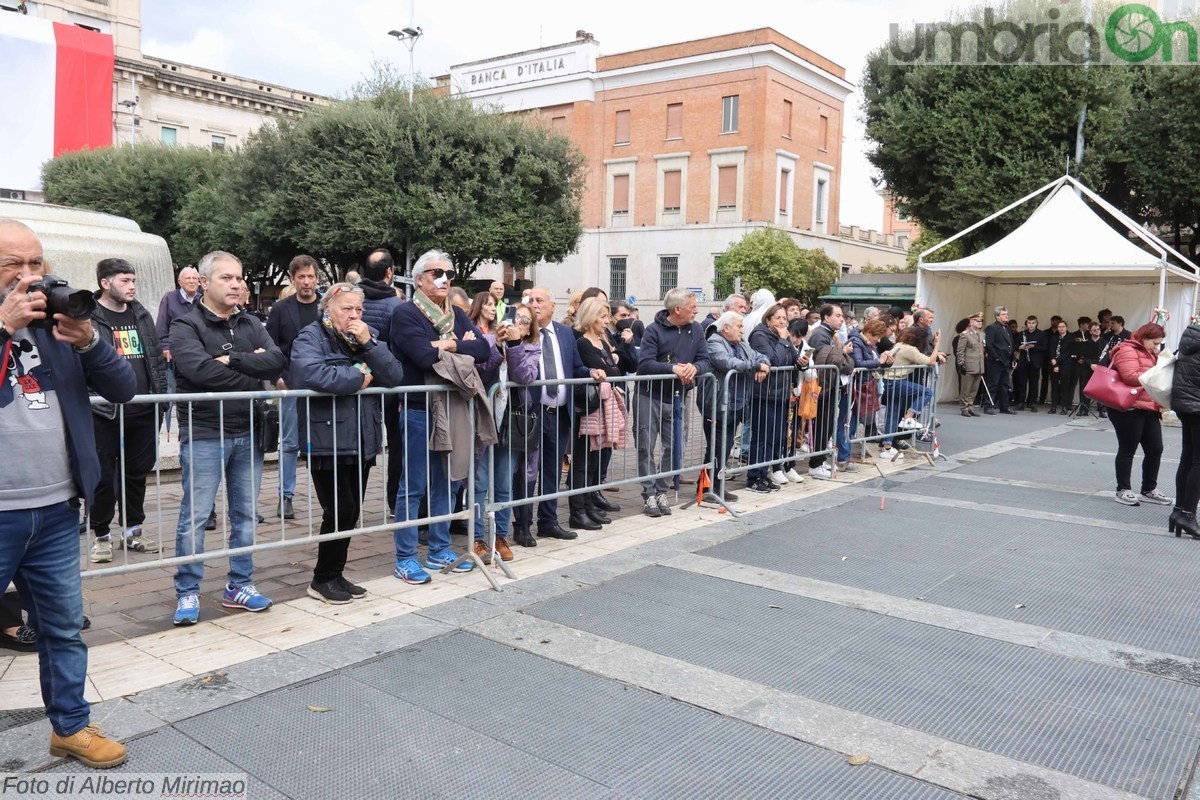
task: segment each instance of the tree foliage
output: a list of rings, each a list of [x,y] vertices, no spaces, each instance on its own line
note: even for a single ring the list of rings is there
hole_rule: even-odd
[[[278,280],[292,256],[305,251],[335,269],[351,266],[371,248],[386,244],[401,252],[407,244],[415,254],[432,247],[449,252],[464,281],[483,261],[502,260],[521,266],[543,260],[560,261],[573,251],[581,233],[580,208],[584,184],[584,159],[569,140],[526,118],[477,108],[466,99],[439,97],[422,90],[410,104],[405,86],[395,74],[382,70],[356,88],[349,99],[314,111],[295,121],[281,120],[252,134],[240,150],[224,157],[186,148],[143,147],[74,154],[49,162],[43,174],[48,193],[59,202],[130,216],[147,230],[166,236],[177,263],[192,263],[210,249],[225,249],[240,256],[253,277]],[[211,168],[192,167],[193,161],[219,165]]]
[[[1200,83],[1194,67],[1143,68],[1121,63],[1085,68],[1081,65],[951,66],[891,63],[886,43],[869,55],[863,80],[863,119],[873,148],[867,156],[902,208],[938,235],[948,237],[1061,175],[1075,152],[1076,129],[1082,104],[1087,103],[1084,162],[1071,165],[1071,172],[1134,218],[1145,221],[1168,205],[1186,220],[1185,208],[1199,206],[1200,190],[1188,185],[1187,166],[1180,172],[1179,162],[1195,165],[1200,141],[1188,112],[1200,98]],[[1024,221],[1032,207],[1015,211],[973,233],[964,243],[968,253],[1004,235]],[[995,8],[996,17],[1019,13],[1022,19],[1044,19],[1049,9],[1062,9],[1059,0],[1010,0]],[[964,20],[982,22],[983,6],[964,12]],[[1100,3],[1095,16],[1102,31],[1108,8]],[[1180,140],[1190,141],[1180,153]]]
[[[778,297],[786,296],[798,299],[811,305],[815,304],[820,296],[827,293],[840,274],[839,265],[820,248],[808,249],[800,248],[788,232],[775,227],[764,227],[751,231],[717,259],[716,267],[724,286],[718,286],[718,293],[724,295],[731,292],[734,278],[741,278],[743,292],[748,294],[765,287],[769,289]]]
[[[919,256],[925,251],[941,243],[945,239],[933,230],[925,228],[920,233],[912,242],[906,257],[906,262],[904,272],[915,273],[917,269]],[[925,259],[925,263],[941,263],[956,260],[964,256],[961,239],[951,243],[931,254]]]

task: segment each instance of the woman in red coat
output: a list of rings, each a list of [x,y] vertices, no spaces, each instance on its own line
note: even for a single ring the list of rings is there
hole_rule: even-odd
[[[1115,430],[1118,441],[1118,450],[1115,461],[1117,484],[1115,501],[1124,505],[1137,506],[1142,502],[1161,505],[1173,505],[1174,499],[1163,494],[1157,488],[1158,473],[1163,449],[1161,422],[1161,409],[1147,392],[1141,392],[1132,410],[1124,411],[1109,409],[1108,417]],[[1140,387],[1139,377],[1157,363],[1159,348],[1166,335],[1162,326],[1151,323],[1142,326],[1132,335],[1131,339],[1112,350],[1110,366],[1127,386]],[[1139,496],[1131,491],[1131,474],[1134,457],[1140,443],[1143,453],[1142,478]]]

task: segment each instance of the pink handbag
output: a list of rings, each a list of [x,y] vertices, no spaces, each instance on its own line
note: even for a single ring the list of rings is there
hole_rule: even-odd
[[[1107,407],[1121,411],[1127,411],[1133,408],[1136,402],[1146,390],[1140,385],[1136,387],[1130,386],[1124,382],[1116,371],[1108,367],[1097,366],[1083,391],[1085,396]]]

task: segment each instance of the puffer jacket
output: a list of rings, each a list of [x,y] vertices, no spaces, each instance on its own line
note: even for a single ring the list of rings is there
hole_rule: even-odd
[[[1200,325],[1190,325],[1184,332],[1181,338],[1175,366],[1171,400],[1171,409],[1179,414],[1200,414]]]
[[[793,367],[786,371],[772,371],[764,382],[754,382],[750,388],[750,395],[757,399],[784,400],[788,398],[792,387],[797,381],[796,360],[800,353],[791,343],[789,339],[781,338],[775,331],[761,323],[750,333],[749,342],[751,348],[764,356],[770,367]]]
[[[403,375],[402,368],[388,348],[377,340],[376,332],[372,330],[372,339],[365,347],[353,348],[318,321],[303,328],[293,343],[288,384],[290,388],[318,391],[337,396],[298,401],[308,409],[308,424],[300,426],[300,450],[315,456],[359,456],[365,461],[382,451],[383,433],[380,396],[363,396],[360,403],[357,394],[362,387],[363,375],[357,365],[363,363],[371,369],[373,387],[391,387],[399,384]]]
[[[1115,346],[1111,352],[1110,367],[1116,371],[1122,382],[1131,387],[1140,387],[1139,376],[1157,364],[1157,355],[1151,353],[1144,347],[1136,342]],[[1133,408],[1157,413],[1161,410],[1149,393],[1144,391],[1139,394]]]

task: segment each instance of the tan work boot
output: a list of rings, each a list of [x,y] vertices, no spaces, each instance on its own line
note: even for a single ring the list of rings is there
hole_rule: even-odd
[[[490,564],[492,559],[492,554],[484,541],[480,540],[475,540],[473,546],[474,553],[484,564]]]
[[[104,736],[97,725],[90,724],[74,734],[64,737],[52,732],[50,746],[50,754],[59,758],[74,757],[89,768],[105,769],[118,766],[126,762],[126,746]]]
[[[496,551],[500,556],[502,561],[512,561],[514,556],[506,538],[502,536],[497,536],[495,544],[496,546]]]

